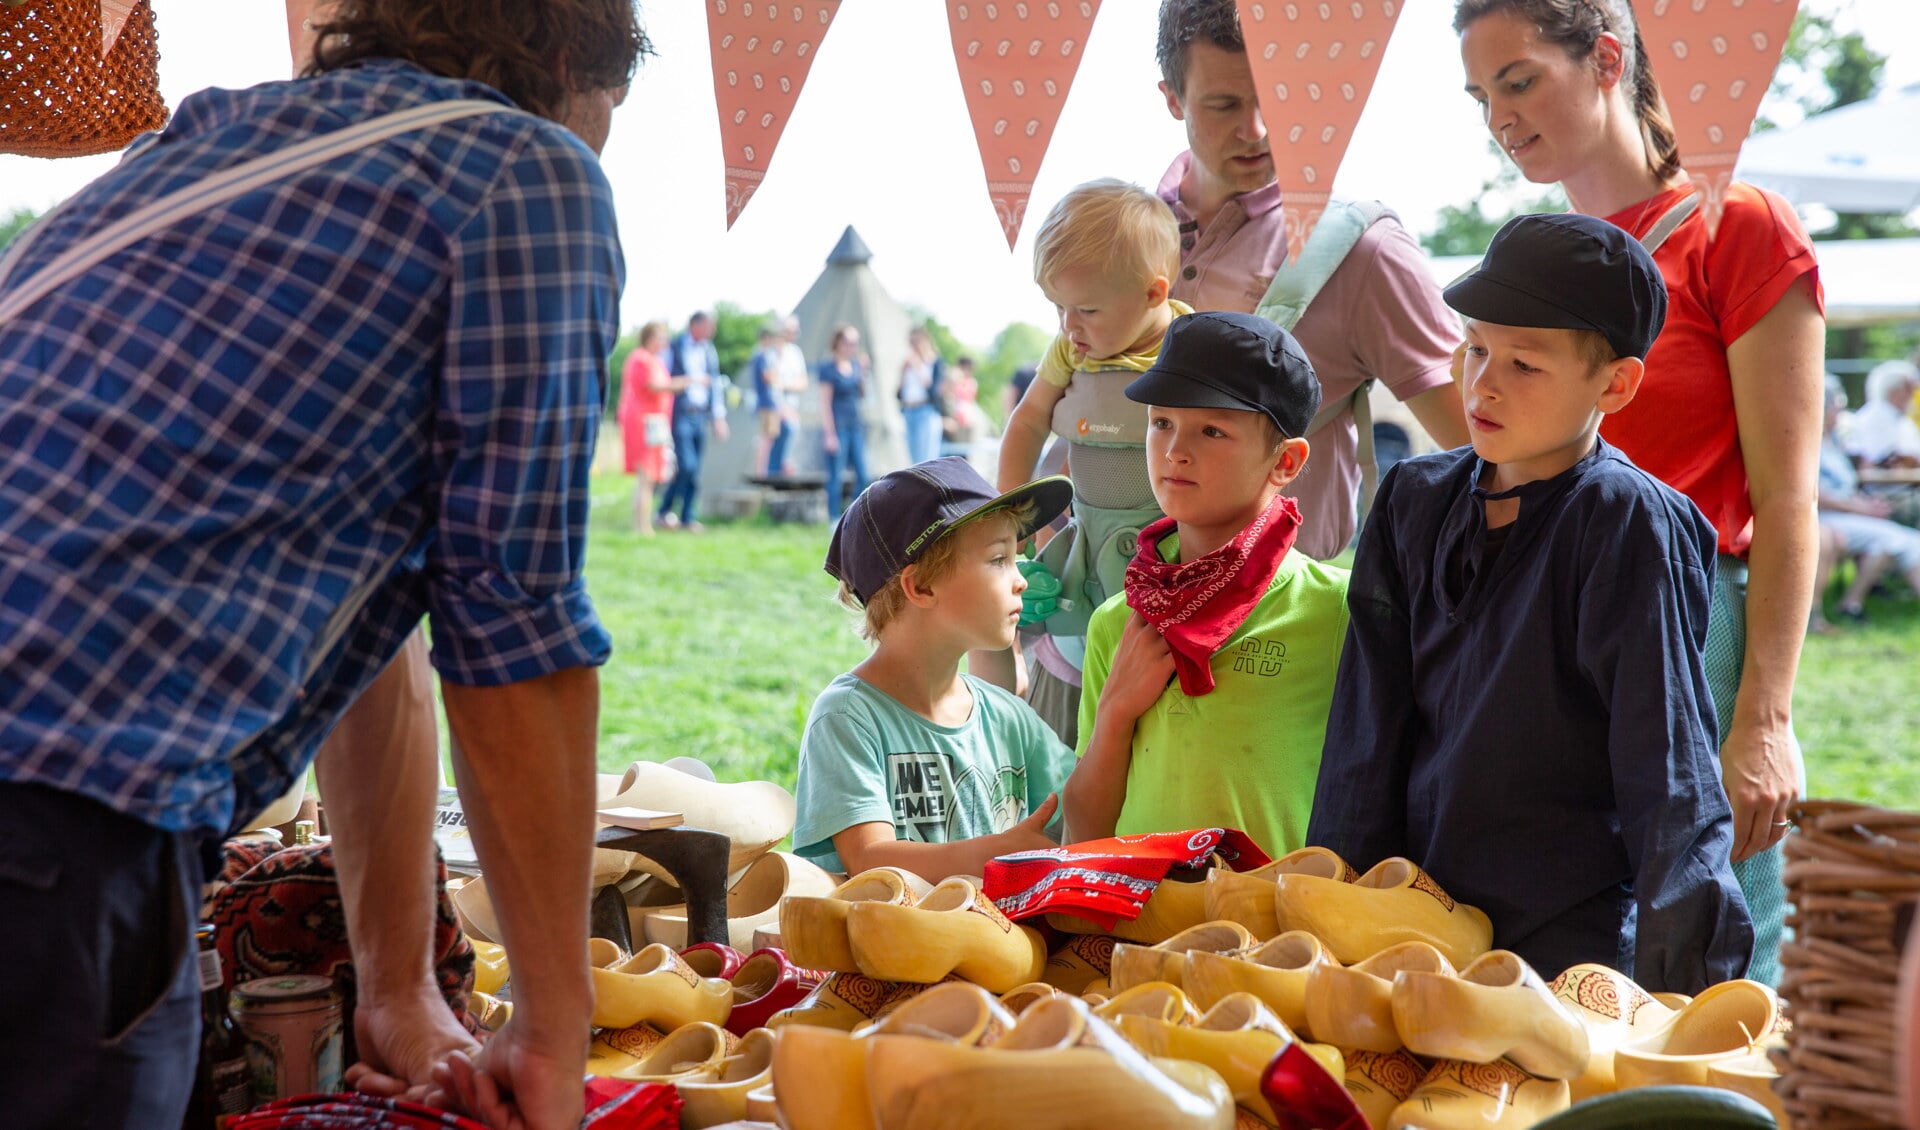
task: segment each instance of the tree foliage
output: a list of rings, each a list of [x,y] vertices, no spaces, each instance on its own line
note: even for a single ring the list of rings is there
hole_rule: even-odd
[[[1568,205],[1564,194],[1557,185],[1538,186],[1529,182],[1490,138],[1487,146],[1500,162],[1498,171],[1484,182],[1475,198],[1461,205],[1448,205],[1441,208],[1434,228],[1420,238],[1428,253],[1436,256],[1477,255],[1482,253],[1498,229],[1515,216],[1532,213],[1565,211]]]
[[[28,208],[17,208],[0,218],[0,249],[4,249],[17,236],[38,219],[38,214]]]
[[[1001,416],[1002,395],[1016,369],[1026,365],[1037,365],[1053,341],[1053,333],[1025,322],[1015,322],[1004,328],[996,337],[986,357],[976,360],[976,372],[979,388],[978,402],[989,414],[997,419]]]

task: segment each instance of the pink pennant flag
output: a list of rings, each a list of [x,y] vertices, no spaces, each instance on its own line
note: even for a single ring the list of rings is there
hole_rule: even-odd
[[[1011,250],[1021,229],[1032,187],[1076,72],[1101,0],[948,0],[949,22],[955,56],[983,164],[988,192]]]
[[[1285,206],[1284,221],[1289,263],[1296,259],[1329,201],[1331,188],[1371,89],[1402,4],[1397,0],[1330,0],[1326,2],[1280,2],[1276,0],[1238,0],[1241,28]]]
[[[104,59],[116,42],[135,5],[136,0],[100,0],[100,13],[102,29],[101,57]]]
[[[731,228],[761,184],[807,75],[840,5],[840,0],[707,0],[708,20],[714,86],[719,114],[725,176],[727,227]]]
[[[1779,62],[1799,4],[1798,0],[1658,0],[1642,7],[1640,34],[1673,119],[1682,165],[1704,194],[1704,215],[1710,235],[1716,233],[1733,170],[1759,104]]]

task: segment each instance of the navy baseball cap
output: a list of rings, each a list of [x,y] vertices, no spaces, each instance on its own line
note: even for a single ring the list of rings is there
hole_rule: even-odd
[[[1319,408],[1321,387],[1309,359],[1293,337],[1271,321],[1255,315],[1233,312],[1202,312],[1177,317],[1171,322],[1154,365],[1125,388],[1126,397],[1145,404],[1178,408],[1224,408],[1266,414],[1287,438],[1302,438]]]
[[[1455,311],[1480,322],[1517,327],[1587,330],[1601,333],[1618,356],[1644,359],[1664,324],[1668,303],[1667,287],[1652,257],[1635,237],[1606,220],[1577,213],[1523,215],[1508,222],[1494,235],[1477,270],[1445,289],[1445,300]]]
[[[918,560],[935,541],[975,518],[1031,501],[1036,507],[1031,523],[1018,532],[1023,540],[1035,528],[1047,524],[1067,508],[1072,498],[1072,484],[1065,475],[1042,478],[1001,495],[962,457],[932,459],[888,474],[870,484],[848,507],[833,531],[824,566],[826,572],[846,584],[863,604],[908,565]]]

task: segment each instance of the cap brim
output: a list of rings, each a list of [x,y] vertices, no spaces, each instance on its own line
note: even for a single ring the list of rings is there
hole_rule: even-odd
[[[1127,385],[1124,391],[1128,398],[1139,403],[1172,408],[1212,408],[1255,412],[1264,415],[1268,414],[1264,408],[1218,386],[1206,377],[1155,368],[1148,371]]]
[[[1444,289],[1444,299],[1451,308],[1467,318],[1498,325],[1528,328],[1604,331],[1591,321],[1551,301],[1477,271]]]
[[[1065,511],[1072,501],[1073,491],[1071,479],[1063,475],[1055,475],[1029,482],[1004,493],[952,522],[942,536],[972,521],[998,511],[1018,507],[1030,502],[1035,506],[1031,521],[1018,532],[1022,540],[1040,527],[1044,527]]]

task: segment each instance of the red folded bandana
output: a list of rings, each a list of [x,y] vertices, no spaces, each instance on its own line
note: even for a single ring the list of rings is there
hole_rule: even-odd
[[[1252,870],[1271,861],[1267,854],[1244,833],[1233,829],[1212,828],[1177,832],[1123,836],[1006,855],[987,862],[984,875],[985,892],[1010,919],[1018,920],[1052,912],[1070,913],[1109,930],[1115,921],[1135,919],[1160,882],[1175,868],[1204,868],[1216,853],[1232,870]]]
[[[1125,573],[1126,604],[1159,630],[1170,646],[1183,693],[1196,697],[1212,692],[1215,684],[1210,665],[1213,654],[1242,624],[1265,592],[1295,539],[1302,519],[1292,498],[1276,497],[1265,510],[1226,545],[1194,560],[1175,563],[1162,560],[1157,544],[1176,529],[1175,520],[1167,517],[1148,525],[1138,534],[1137,551]]]

